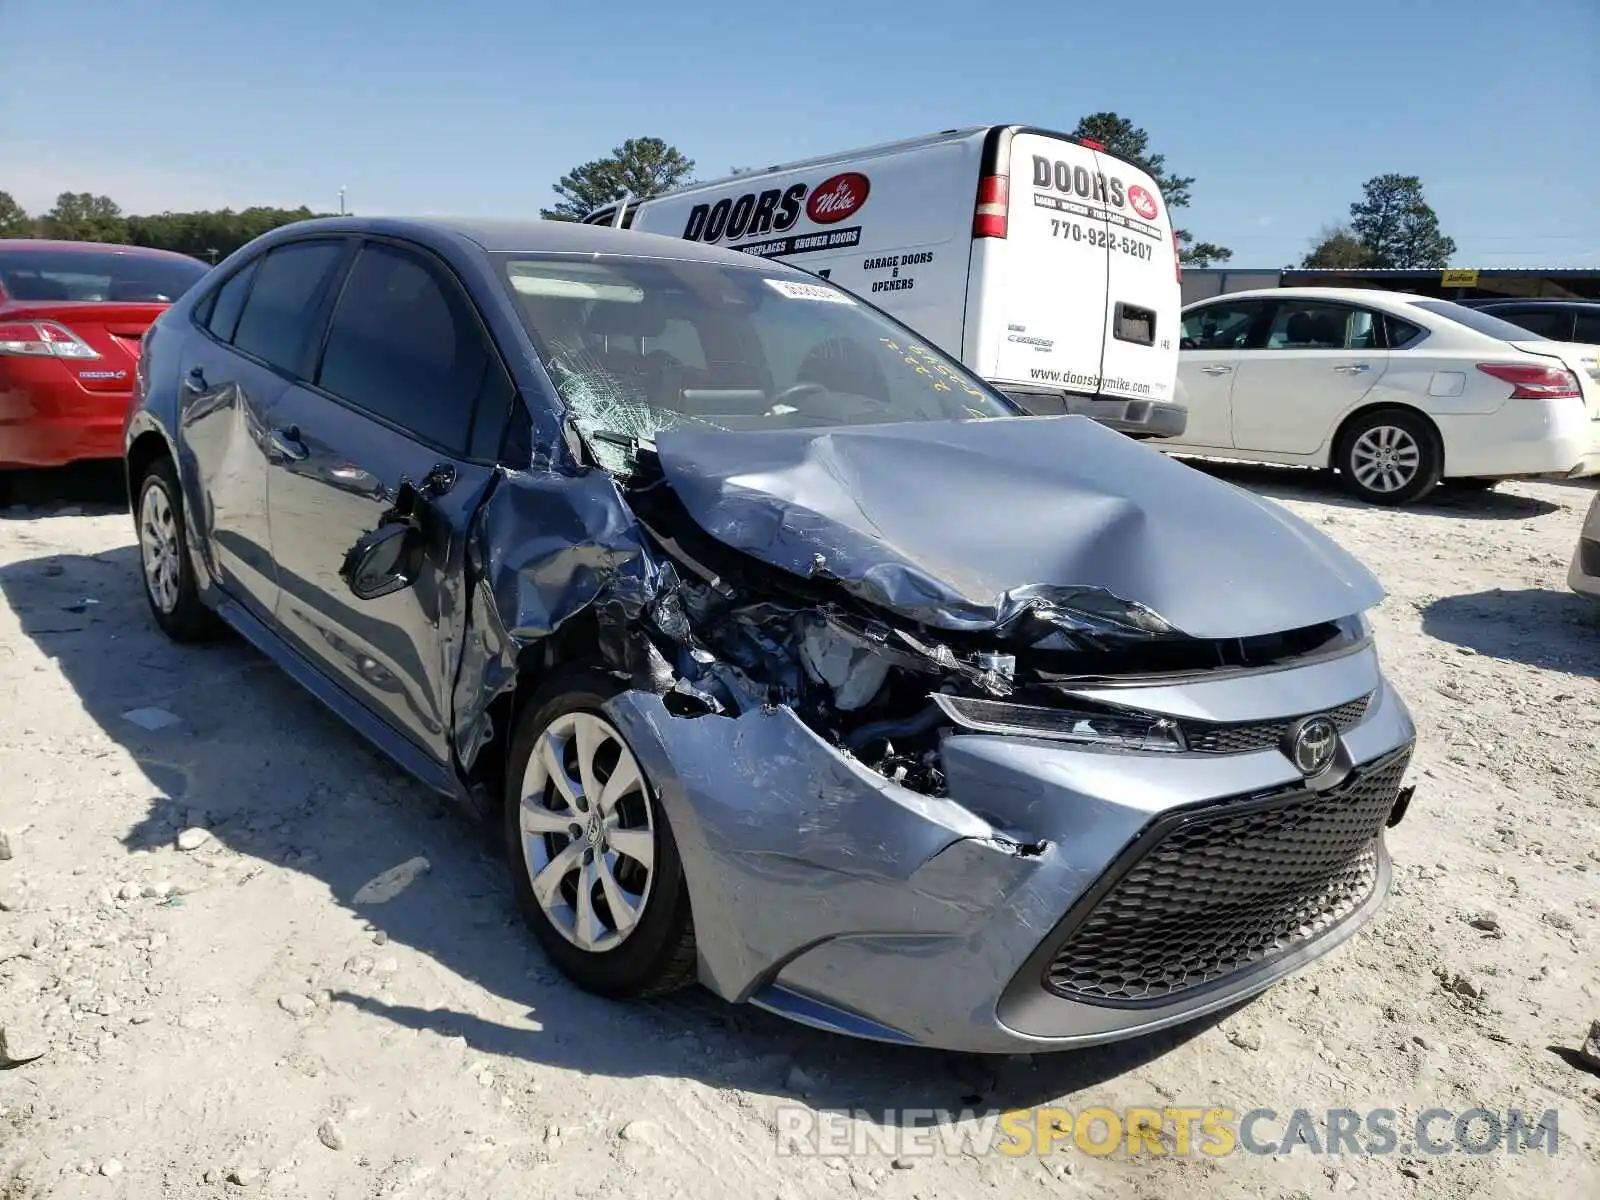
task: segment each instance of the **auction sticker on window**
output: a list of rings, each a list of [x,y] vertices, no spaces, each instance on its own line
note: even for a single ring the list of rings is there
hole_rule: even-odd
[[[795,281],[768,278],[764,281],[772,288],[788,298],[832,303],[853,304],[854,302],[848,295],[839,290],[824,286]]]

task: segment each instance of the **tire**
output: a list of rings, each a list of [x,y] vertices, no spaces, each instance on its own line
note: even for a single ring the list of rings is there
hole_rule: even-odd
[[[665,813],[630,748],[602,712],[603,704],[622,689],[613,678],[592,669],[563,672],[538,690],[518,718],[507,777],[503,825],[508,860],[517,902],[541,947],[562,973],[586,991],[616,999],[638,999],[672,992],[695,982],[697,962],[689,896],[680,857]],[[605,795],[605,785],[631,764],[637,779],[604,809],[586,794],[585,776]],[[633,910],[625,929],[613,906],[617,899]],[[592,769],[585,773],[579,764],[580,746],[587,750]],[[612,841],[625,833],[637,859]],[[589,904],[584,907],[580,879],[588,883]]]
[[[1443,466],[1443,455],[1437,433],[1424,416],[1407,410],[1391,408],[1361,414],[1341,433],[1336,464],[1349,491],[1371,504],[1394,506],[1414,502],[1438,485]]]
[[[140,576],[146,598],[156,623],[170,639],[182,643],[202,642],[219,636],[223,627],[218,617],[201,601],[188,550],[181,491],[171,460],[163,456],[150,463],[136,485],[133,510],[140,555]]]
[[[1457,477],[1444,479],[1441,484],[1447,488],[1459,491],[1484,492],[1492,491],[1502,480],[1498,478],[1482,477]]]

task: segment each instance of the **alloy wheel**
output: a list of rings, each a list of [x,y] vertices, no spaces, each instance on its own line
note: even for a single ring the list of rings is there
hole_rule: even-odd
[[[1357,481],[1364,487],[1378,493],[1392,493],[1404,488],[1414,479],[1421,464],[1422,451],[1412,434],[1399,426],[1383,424],[1366,429],[1352,445],[1350,455],[1351,469]]]
[[[145,580],[153,601],[162,613],[170,614],[175,611],[179,598],[180,572],[180,555],[178,533],[172,505],[164,487],[153,481],[145,487],[141,500],[138,533]]]
[[[577,710],[555,717],[539,734],[523,778],[519,814],[524,865],[537,903],[553,927],[568,941],[586,952],[601,953],[617,947],[635,930],[649,900],[655,873],[655,803],[640,767],[618,731],[600,715]]]

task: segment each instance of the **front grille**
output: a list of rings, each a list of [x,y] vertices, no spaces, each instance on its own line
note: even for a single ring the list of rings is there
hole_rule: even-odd
[[[1408,746],[1325,793],[1296,792],[1176,813],[1148,830],[1064,921],[1071,931],[1046,970],[1044,987],[1061,997],[1101,1005],[1132,1007],[1160,1004],[1189,991],[1207,987],[1313,939],[1343,920],[1369,898],[1378,880],[1378,836],[1396,802],[1411,750]]]
[[[1230,724],[1213,724],[1189,721],[1180,722],[1186,748],[1193,752],[1219,754],[1238,754],[1279,747],[1294,723],[1292,719],[1284,721]],[[1364,720],[1372,698],[1370,694],[1327,711],[1341,733],[1347,732]]]

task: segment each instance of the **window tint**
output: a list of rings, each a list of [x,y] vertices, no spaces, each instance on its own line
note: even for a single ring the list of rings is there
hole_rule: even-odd
[[[1424,331],[1421,327],[1391,315],[1385,314],[1384,318],[1387,328],[1387,345],[1391,348],[1404,348],[1423,335]]]
[[[1221,302],[1192,310],[1183,317],[1180,350],[1227,350],[1243,348],[1253,325],[1261,314],[1263,302],[1252,300],[1235,302]]]
[[[261,260],[233,339],[235,346],[284,371],[300,373],[314,315],[313,306],[320,289],[343,252],[344,244],[329,241],[293,243],[272,250]]]
[[[1580,312],[1576,318],[1573,340],[1579,343],[1592,344],[1600,344],[1600,310],[1590,312]]]
[[[1558,309],[1532,309],[1497,308],[1487,310],[1491,315],[1526,329],[1540,337],[1560,341],[1570,340],[1572,321],[1570,314]]]
[[[13,300],[54,301],[172,302],[207,274],[208,265],[186,256],[133,250],[111,250],[84,248],[55,249],[29,248],[0,250],[0,285]]]
[[[495,376],[504,376],[459,289],[443,285],[432,269],[410,253],[382,244],[367,244],[356,261],[334,314],[318,380],[319,386],[435,445],[464,454],[476,402],[493,365]]]
[[[211,310],[206,322],[211,333],[222,341],[230,341],[233,336],[259,259],[252,261],[232,275],[213,295],[211,302]]]
[[[1378,339],[1375,315],[1370,311],[1312,301],[1286,300],[1279,304],[1266,339],[1266,349],[1273,350],[1353,350],[1376,348]]]

